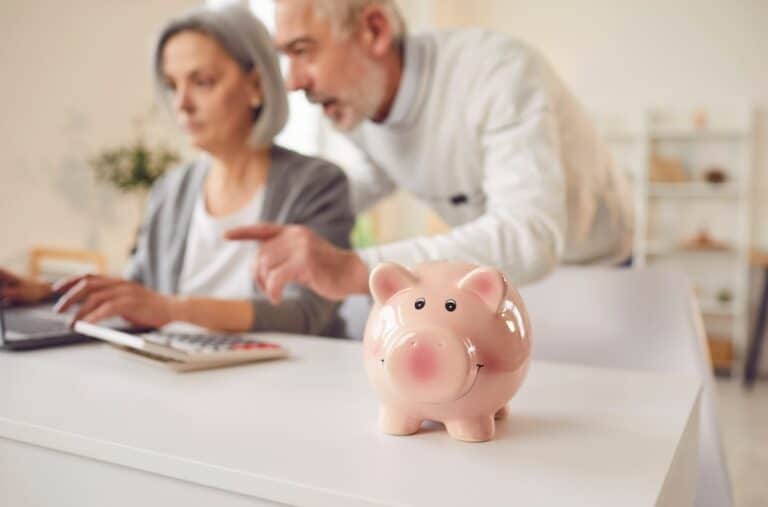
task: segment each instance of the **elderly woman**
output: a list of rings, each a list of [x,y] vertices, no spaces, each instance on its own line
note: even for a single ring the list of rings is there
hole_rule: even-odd
[[[353,219],[349,206],[347,181],[341,170],[327,162],[303,156],[274,144],[273,139],[285,125],[288,107],[279,67],[267,30],[246,8],[231,5],[220,9],[200,8],[169,22],[160,33],[154,52],[154,70],[157,84],[172,106],[179,124],[203,154],[197,161],[171,171],[153,186],[140,238],[125,279],[89,276],[68,280],[53,289],[66,292],[57,305],[60,311],[81,302],[76,318],[93,322],[118,315],[138,325],[159,327],[173,321],[183,321],[213,329],[232,331],[278,331],[336,336],[344,335],[344,326],[337,314],[337,305],[301,287],[289,285],[272,303],[254,283],[250,266],[258,247],[252,243],[226,241],[226,230],[259,222],[306,225],[339,247],[347,247]],[[16,295],[23,294],[24,282],[38,296],[46,295],[46,288],[16,279]]]

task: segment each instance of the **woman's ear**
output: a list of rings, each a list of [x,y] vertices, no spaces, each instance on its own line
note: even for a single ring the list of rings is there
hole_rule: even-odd
[[[252,108],[256,108],[260,107],[263,103],[263,95],[261,85],[261,81],[259,73],[254,70],[250,73],[249,78],[249,103]]]

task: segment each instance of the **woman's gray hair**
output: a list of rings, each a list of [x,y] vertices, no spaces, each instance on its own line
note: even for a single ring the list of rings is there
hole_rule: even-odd
[[[162,53],[165,45],[173,36],[183,31],[189,30],[201,32],[215,39],[220,45],[239,65],[244,72],[248,73],[255,69],[259,73],[263,102],[254,115],[255,119],[248,142],[252,146],[258,148],[271,145],[274,139],[285,126],[288,116],[288,101],[278,60],[270,35],[265,26],[245,7],[239,4],[229,4],[218,8],[208,7],[196,8],[170,21],[161,29],[154,46],[153,59],[155,81],[158,88],[165,94],[167,89],[163,73]]]

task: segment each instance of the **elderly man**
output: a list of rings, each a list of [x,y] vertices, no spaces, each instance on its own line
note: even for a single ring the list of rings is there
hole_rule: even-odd
[[[305,227],[261,225],[230,231],[232,239],[255,239],[262,242],[256,268],[256,280],[276,302],[287,282],[299,282],[327,297],[337,299],[367,291],[368,271],[380,261],[396,261],[408,265],[426,260],[457,259],[499,267],[516,284],[531,282],[561,263],[618,262],[629,256],[632,232],[631,200],[625,179],[617,172],[586,113],[540,54],[510,37],[478,29],[409,35],[393,0],[276,0],[276,45],[290,60],[287,82],[290,90],[302,90],[364,152],[366,164],[349,169],[353,206],[358,213],[401,186],[435,211],[453,229],[442,235],[415,238],[356,251],[337,249]]]

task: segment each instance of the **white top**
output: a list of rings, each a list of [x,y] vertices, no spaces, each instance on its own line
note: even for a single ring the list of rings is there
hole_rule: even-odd
[[[253,277],[251,269],[257,250],[256,242],[229,241],[224,238],[225,232],[231,228],[253,224],[261,214],[264,198],[264,190],[262,186],[245,206],[233,213],[222,217],[212,217],[207,210],[204,192],[201,192],[196,202],[187,239],[182,271],[179,280],[179,293],[183,295],[193,295],[229,299],[250,299],[253,294]]]
[[[539,53],[504,35],[473,29],[413,36],[406,41],[404,74],[389,118],[382,125],[366,121],[349,136],[365,155],[365,163],[349,169],[354,209],[359,212],[400,186],[417,197],[454,228],[448,234],[418,238],[362,250],[360,254],[370,266],[384,260],[408,264],[437,259],[457,259],[501,267],[514,284],[538,278],[561,260],[569,262],[614,262],[625,259],[631,248],[633,222],[630,191],[623,175],[616,170],[589,117]]]
[[[453,441],[439,425],[411,437],[382,435],[377,426],[377,400],[367,381],[359,342],[268,334],[261,337],[285,344],[292,352],[292,359],[193,374],[177,374],[104,345],[49,349],[27,354],[0,354],[0,437],[67,453],[209,487],[291,505],[342,507],[368,505],[461,506],[476,505],[596,506],[619,505],[627,507],[657,505],[695,472],[695,448],[689,447],[700,382],[690,377],[533,362],[526,383],[510,404],[511,417],[498,423],[496,440],[480,444]],[[693,452],[693,463],[681,456],[682,449]],[[677,505],[690,505],[690,489],[688,499],[677,497]]]

